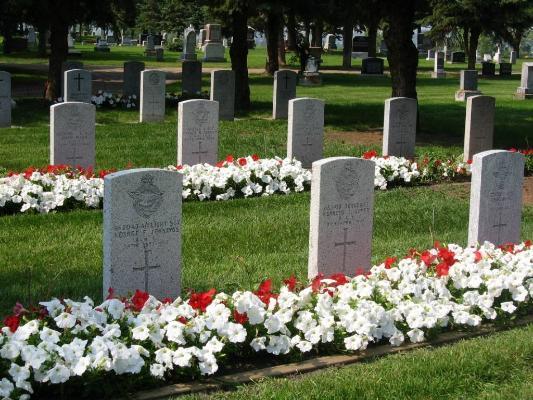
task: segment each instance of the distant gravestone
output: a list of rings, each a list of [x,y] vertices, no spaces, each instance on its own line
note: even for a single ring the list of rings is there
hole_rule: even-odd
[[[403,97],[389,98],[385,102],[383,141],[383,155],[400,157],[413,158],[415,154],[416,131],[417,121],[417,102],[415,99]]]
[[[479,95],[482,93],[478,90],[478,74],[477,70],[460,70],[460,89],[455,94],[455,101],[465,101],[469,97]]]
[[[370,160],[348,157],[334,157],[324,159],[314,162],[312,168],[313,174],[312,178],[309,249],[308,277],[312,278],[319,274],[327,276],[336,273],[342,273],[349,276],[355,275],[356,269],[361,268],[368,270],[371,266],[371,255],[373,216],[375,163]]]
[[[436,51],[435,53],[434,62],[434,69],[432,73],[432,78],[445,78],[446,74],[444,69],[445,57],[445,53],[440,51]]]
[[[103,291],[105,299],[111,287],[117,296],[127,296],[132,294],[138,289],[149,293],[159,299],[170,298],[174,299],[180,295],[181,255],[181,228],[182,176],[179,172],[147,168],[126,170],[110,174],[105,177],[104,190],[104,229],[103,238],[104,244]]]
[[[0,128],[5,127],[10,127],[11,125],[12,108],[11,101],[11,74],[4,71],[0,71]]]
[[[184,32],[182,60],[197,60],[196,49],[196,33],[194,28],[191,24]]]
[[[64,96],[64,82],[65,72],[69,70],[78,69],[83,69],[83,63],[78,61],[75,61],[69,60],[62,63],[61,78],[60,86],[59,90],[60,96]]]
[[[182,66],[182,93],[187,94],[197,94],[201,93],[202,77],[202,63],[199,61],[183,61]]]
[[[146,46],[145,46],[147,51],[151,51],[155,50],[155,37],[152,35],[148,35],[146,38]]]
[[[521,99],[533,99],[533,63],[523,63],[522,65],[521,78],[521,82],[520,87],[517,88],[516,98]]]
[[[368,58],[366,58],[362,60],[362,68],[361,72],[362,74],[373,75],[383,75],[384,69],[384,62],[382,58],[372,57]]]
[[[491,62],[482,62],[482,74],[480,74],[484,77],[495,76],[495,64]]]
[[[490,150],[475,155],[473,159],[471,186],[468,244],[471,246],[488,241],[496,245],[500,245],[508,243],[516,243],[520,241],[522,202],[522,190],[524,170],[524,157],[521,153],[501,150]]]
[[[220,120],[227,120],[234,121],[235,87],[235,72],[231,70],[215,70],[211,72],[211,87],[210,100],[219,102],[219,116]]]
[[[140,88],[141,72],[145,70],[145,65],[143,62],[135,61],[129,61],[124,63],[123,82],[123,95],[128,96],[135,95],[138,99],[140,96]]]
[[[288,116],[288,101],[296,97],[296,91],[297,75],[294,71],[286,70],[279,70],[274,73],[273,100],[273,119],[286,119]]]
[[[72,101],[90,103],[92,96],[92,75],[90,71],[79,69],[65,71],[64,80],[65,84],[64,91],[64,102],[70,102]]]
[[[510,54],[510,61],[508,61],[512,64],[516,64],[517,59],[517,55],[516,51],[511,51]]]
[[[500,63],[499,66],[499,75],[502,76],[512,76],[512,64],[510,63]]]
[[[156,70],[146,70],[141,72],[141,85],[140,108],[140,122],[159,122],[164,121],[165,115],[165,81],[166,77],[165,72]]]
[[[494,123],[495,105],[495,97],[479,95],[467,98],[465,127],[464,148],[464,161],[472,160],[473,156],[476,154],[493,148]]]
[[[57,165],[65,164],[73,166],[80,166],[84,168],[95,167],[95,105],[82,102],[67,102],[53,105],[50,108],[50,165]]]
[[[302,162],[303,167],[310,168],[312,163],[322,158],[323,154],[324,126],[324,104],[323,100],[308,98],[289,99],[288,122],[288,131],[287,158],[295,158]]]
[[[461,51],[451,52],[450,63],[454,64],[455,63],[465,63],[465,52],[464,52]]]
[[[205,42],[203,46],[204,56],[203,60],[213,62],[219,62],[225,61],[225,50],[224,46],[222,42],[221,25],[219,24],[205,24],[206,33],[206,37]]]
[[[429,50],[428,49],[427,54],[426,60],[431,61],[433,61],[435,56],[435,51],[433,50]]]
[[[201,48],[205,42],[206,38],[206,33],[207,35],[206,29],[201,29],[199,30],[198,39],[198,47]]]
[[[33,27],[30,27],[28,30],[27,37],[27,41],[29,46],[32,46],[36,44],[36,35],[35,31]]]
[[[326,36],[324,48],[326,50],[335,50],[337,49],[336,40],[336,36],[333,34],[328,34]]]
[[[177,138],[178,152],[177,159],[178,165],[183,165],[208,164],[215,165],[218,160],[218,122],[219,106],[216,101],[204,100],[189,100],[180,102],[178,106],[178,140]]]

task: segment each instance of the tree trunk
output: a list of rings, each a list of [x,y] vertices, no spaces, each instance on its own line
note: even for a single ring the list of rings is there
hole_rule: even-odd
[[[468,41],[467,49],[466,53],[468,58],[468,69],[476,69],[476,52],[481,31],[477,29],[470,29],[470,36],[467,41]]]
[[[278,49],[278,64],[283,67],[287,66],[286,65],[286,61],[285,42],[283,28],[281,25],[281,29],[279,34]]]
[[[232,69],[235,73],[235,110],[240,111],[246,110],[250,108],[250,92],[248,74],[248,67],[247,63],[248,49],[247,40],[248,22],[247,17],[248,11],[247,7],[243,7],[232,12],[232,29],[233,37],[230,48],[230,54]]]
[[[353,42],[353,33],[354,23],[352,18],[348,17],[345,22],[343,26],[343,62],[342,66],[346,69],[351,69],[352,55],[351,57],[352,52]]]
[[[520,55],[520,44],[522,40],[522,33],[517,33],[516,36],[513,37],[511,44],[511,46],[516,53],[516,58],[519,59]]]
[[[373,22],[369,23],[367,27],[368,35],[369,46],[368,57],[376,57],[377,53],[377,33],[379,21],[371,21]]]
[[[7,26],[2,33],[4,39],[3,44],[3,54],[7,55],[11,53],[12,51],[11,46],[12,48],[12,33],[13,31],[10,26]]]
[[[317,20],[313,28],[312,46],[315,47],[322,47],[323,24],[321,20]]]
[[[294,9],[290,8],[288,12],[287,19],[287,50],[292,51],[297,51],[297,28],[295,14]]]
[[[45,96],[47,100],[52,101],[63,95],[59,92],[61,85],[62,75],[62,63],[67,59],[68,51],[68,23],[58,20],[52,20],[50,28],[51,32],[50,40],[51,48],[50,50],[48,78],[46,92]]]
[[[392,83],[392,92],[391,97],[407,97],[417,99],[416,82],[416,78],[418,62],[418,52],[416,47],[412,41],[413,27],[416,0],[410,0],[402,3],[402,7],[389,7],[387,13],[387,20],[388,24],[384,31],[384,37],[388,50],[388,60]]]
[[[265,71],[271,75],[273,75],[275,71],[279,70],[278,55],[278,48],[280,25],[280,18],[279,14],[276,9],[271,9],[267,16],[266,25],[267,56],[267,58],[265,67]]]

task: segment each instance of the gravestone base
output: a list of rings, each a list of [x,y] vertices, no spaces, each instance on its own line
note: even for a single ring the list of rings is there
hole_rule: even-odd
[[[533,91],[532,89],[519,87],[515,95],[515,98],[519,100],[524,100],[529,99],[529,100],[533,99]]]
[[[222,43],[206,43],[203,47],[204,54],[203,61],[220,62],[226,62],[225,55],[225,49]]]
[[[473,96],[481,95],[482,93],[481,91],[475,90],[460,90],[455,93],[455,101],[466,101],[467,98]]]
[[[431,74],[431,76],[432,78],[437,79],[446,78],[446,72],[435,72],[434,70]]]
[[[318,86],[322,84],[322,77],[320,73],[314,73],[304,72],[303,74],[299,76],[299,80],[298,81],[299,85],[304,86]]]

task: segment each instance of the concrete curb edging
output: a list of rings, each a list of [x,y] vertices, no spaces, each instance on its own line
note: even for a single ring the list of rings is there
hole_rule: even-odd
[[[527,325],[533,323],[533,315],[529,315],[515,321],[510,325],[501,326],[493,324],[486,324],[471,332],[461,332],[453,331],[443,333],[433,340],[427,342],[406,344],[398,347],[393,347],[388,344],[374,346],[360,353],[351,355],[338,355],[318,357],[299,362],[284,364],[266,368],[230,374],[189,383],[182,383],[165,386],[155,389],[138,392],[128,398],[136,400],[152,400],[200,392],[218,390],[228,387],[233,387],[238,384],[252,383],[265,377],[279,377],[306,373],[329,367],[348,365],[372,358],[409,351],[422,348],[442,345],[455,342],[464,339],[468,339]]]

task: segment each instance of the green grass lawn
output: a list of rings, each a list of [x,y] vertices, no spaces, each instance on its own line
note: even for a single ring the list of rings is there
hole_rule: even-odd
[[[401,355],[395,355],[382,358],[374,362],[361,363],[341,368],[333,368],[313,373],[290,378],[266,379],[257,383],[239,387],[234,392],[217,392],[211,395],[200,394],[176,398],[186,400],[200,399],[223,400],[274,399],[317,399],[324,400],[329,399],[394,400],[398,399],[441,400],[463,399],[476,400],[527,400],[533,397],[533,326],[496,334],[492,336],[462,341],[456,344],[435,349],[423,349]]]

